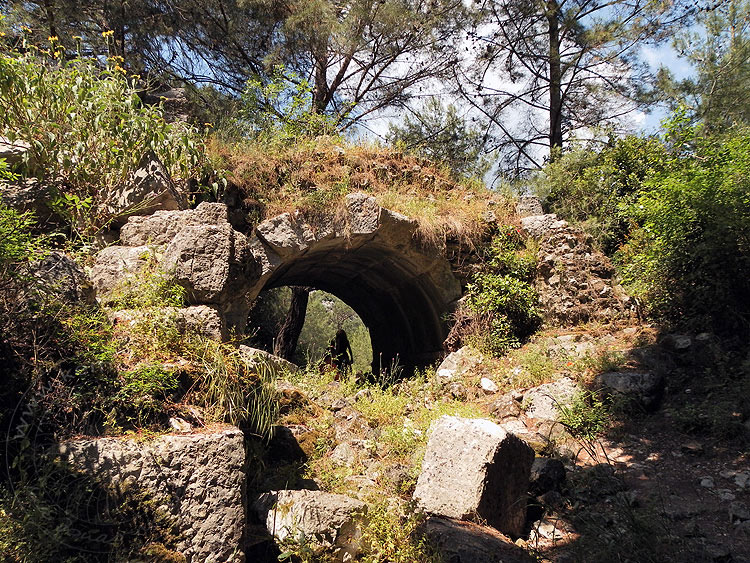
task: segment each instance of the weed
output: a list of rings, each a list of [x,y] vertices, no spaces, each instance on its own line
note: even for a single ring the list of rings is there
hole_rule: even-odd
[[[589,442],[594,440],[604,432],[610,423],[610,408],[596,394],[589,391],[582,391],[574,396],[569,404],[559,403],[557,406],[560,412],[558,420],[575,439]]]
[[[411,563],[417,561],[439,563],[441,559],[438,553],[428,541],[420,532],[420,527],[424,521],[424,515],[415,511],[414,505],[408,505],[402,510],[391,505],[386,501],[379,501],[368,505],[367,523],[362,532],[362,552],[360,556],[362,563]]]

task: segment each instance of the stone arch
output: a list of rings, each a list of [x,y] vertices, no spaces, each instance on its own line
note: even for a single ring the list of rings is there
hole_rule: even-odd
[[[415,236],[417,223],[409,218],[379,206],[373,197],[357,193],[346,196],[343,217],[311,224],[298,213],[284,213],[263,222],[248,236],[231,228],[225,205],[203,203],[193,210],[161,211],[147,217],[131,217],[121,231],[121,246],[108,247],[99,253],[91,278],[100,293],[115,284],[112,278],[119,278],[138,269],[137,259],[150,247],[156,249],[161,268],[174,273],[176,280],[185,287],[191,304],[211,307],[224,327],[243,332],[251,301],[263,290],[286,285],[305,285],[324,290],[340,298],[354,309],[369,329],[377,370],[381,354],[386,365],[397,355],[401,364],[409,367],[426,365],[439,358],[448,329],[446,317],[461,296],[461,287],[448,262],[437,249],[423,247]]]

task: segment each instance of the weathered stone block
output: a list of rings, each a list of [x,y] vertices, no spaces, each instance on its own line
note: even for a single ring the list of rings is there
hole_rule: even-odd
[[[480,353],[468,346],[464,346],[458,350],[448,355],[440,364],[436,372],[439,378],[452,379],[459,377],[470,370],[482,361],[482,357]]]
[[[316,240],[313,231],[305,222],[289,213],[284,213],[259,224],[256,228],[257,236],[283,257],[306,249]]]
[[[90,277],[95,289],[100,300],[110,293],[122,282],[129,277],[136,275],[146,263],[151,250],[146,246],[131,247],[111,246],[101,250],[96,256],[95,263],[90,273]]]
[[[379,225],[380,207],[377,203],[374,197],[368,195],[363,193],[354,193],[346,196],[345,202],[348,215],[348,219],[351,235],[371,234],[377,231]]]
[[[221,315],[216,308],[202,305],[182,308],[174,307],[166,307],[159,309],[163,316],[162,322],[171,322],[173,327],[180,333],[191,332],[220,342],[226,335],[226,328],[223,324]],[[142,309],[136,310],[125,309],[113,312],[110,317],[113,323],[118,324],[125,323],[133,325],[142,321],[150,312]]]
[[[174,238],[181,229],[187,226],[207,224],[214,225],[226,224],[228,220],[227,208],[224,204],[203,202],[196,209],[179,211],[156,211],[153,215],[141,216],[131,216],[119,232],[122,245],[134,246],[150,244],[155,245],[167,244]]]
[[[365,517],[367,507],[363,502],[341,495],[309,490],[280,490],[262,494],[253,505],[253,509],[266,526],[268,530],[277,540],[282,541],[290,536],[294,538],[301,533],[319,550],[332,552],[334,561],[351,561],[360,552],[361,527]]]
[[[526,493],[528,488],[530,469],[534,459],[534,452],[525,442],[489,420],[476,420],[445,416],[436,422],[432,429],[414,496],[419,506],[428,513],[459,519],[481,519],[502,532],[516,536],[522,533],[526,512]]]
[[[209,434],[166,435],[147,442],[132,439],[110,438],[88,439],[65,442],[59,446],[61,458],[82,471],[110,483],[133,483],[151,493],[165,512],[174,518],[180,538],[176,547],[185,556],[188,563],[221,562],[239,563],[244,561],[241,542],[245,522],[242,493],[245,477],[243,469],[245,455],[242,434],[237,428]]]
[[[541,420],[556,421],[560,413],[559,405],[569,405],[575,395],[582,390],[571,378],[564,377],[556,381],[540,385],[530,389],[524,394],[523,403],[526,407],[526,416],[530,418]]]
[[[298,366],[280,357],[259,349],[252,348],[244,345],[239,345],[239,351],[241,356],[245,362],[252,368],[263,364],[273,371],[275,376],[280,376],[285,373],[295,373],[299,371]]]
[[[250,261],[254,262],[248,248],[246,237],[235,231],[227,224],[220,225],[210,224],[208,225],[190,225],[183,228],[166,247],[161,264],[163,270],[173,275],[176,281],[188,291],[188,296],[193,302],[217,303],[229,297],[228,292],[234,288],[238,294],[242,294],[243,277],[249,273]]]
[[[167,170],[153,152],[149,150],[141,159],[137,168],[123,187],[114,193],[108,210],[117,223],[123,224],[127,215],[147,215],[159,210],[174,210],[187,208],[187,202],[183,195],[178,191],[171,179]]]

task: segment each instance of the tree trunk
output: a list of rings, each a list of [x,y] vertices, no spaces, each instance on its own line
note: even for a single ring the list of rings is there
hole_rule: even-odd
[[[547,4],[547,12],[546,16],[548,24],[549,46],[549,94],[550,98],[549,115],[549,144],[551,151],[551,159],[554,158],[554,150],[562,147],[563,143],[562,126],[562,80],[560,50],[559,25],[559,5],[556,0],[550,0]]]
[[[305,321],[307,305],[309,297],[310,287],[293,286],[291,302],[286,318],[277,335],[274,345],[274,354],[283,358],[291,361],[296,349],[299,337]]]

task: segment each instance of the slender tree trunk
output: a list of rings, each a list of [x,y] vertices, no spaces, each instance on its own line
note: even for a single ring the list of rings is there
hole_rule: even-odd
[[[274,354],[288,360],[291,360],[295,352],[300,334],[304,324],[309,297],[310,287],[293,286],[291,303],[286,318],[277,335],[274,345]]]
[[[549,94],[550,98],[549,117],[549,145],[553,153],[555,148],[561,148],[563,144],[562,125],[562,82],[559,29],[559,3],[555,0],[549,0],[547,4],[547,15],[549,42]]]

